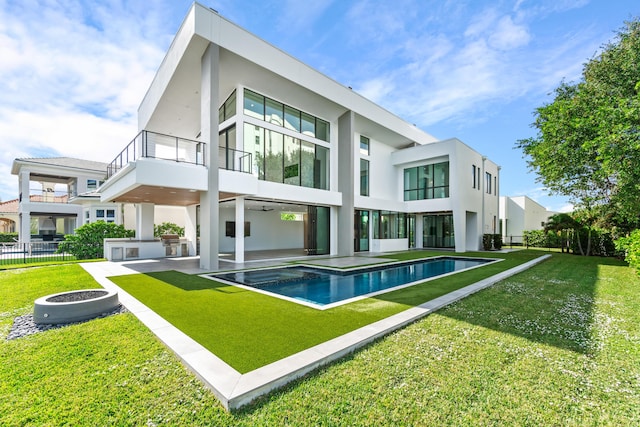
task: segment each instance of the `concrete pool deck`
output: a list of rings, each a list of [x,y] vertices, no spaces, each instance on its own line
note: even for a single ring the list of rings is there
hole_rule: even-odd
[[[384,319],[368,325],[247,373],[241,374],[208,350],[175,327],[145,305],[110,281],[108,277],[152,271],[177,270],[193,273],[204,273],[197,268],[197,261],[191,267],[189,258],[177,269],[178,263],[169,260],[149,261],[133,263],[127,262],[106,262],[86,263],[80,264],[101,285],[108,290],[117,290],[120,302],[144,324],[181,359],[184,364],[208,387],[227,409],[236,409],[251,402],[260,396],[280,387],[324,365],[341,358],[373,341],[421,318],[443,307],[490,286],[513,275],[517,274],[547,259],[551,255],[543,255],[533,260]],[[355,264],[363,262],[362,257],[350,257]],[[341,265],[349,261],[345,258],[336,258]],[[255,263],[250,267],[259,267]]]

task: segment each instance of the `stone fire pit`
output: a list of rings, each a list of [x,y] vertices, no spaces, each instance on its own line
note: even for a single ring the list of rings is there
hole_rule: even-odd
[[[90,319],[98,316],[103,313],[108,312],[118,307],[119,303],[118,295],[116,291],[109,291],[105,289],[86,289],[55,294],[39,298],[35,301],[33,319],[36,324],[54,324],[75,322]]]

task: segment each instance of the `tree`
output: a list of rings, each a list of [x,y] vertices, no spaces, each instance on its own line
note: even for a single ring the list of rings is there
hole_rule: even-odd
[[[560,213],[551,216],[545,224],[544,227],[544,231],[547,232],[552,231],[560,234],[561,244],[561,251],[564,253],[565,246],[567,248],[567,252],[569,252],[569,239],[568,232],[574,230],[579,227],[577,221],[568,214],[564,213]]]
[[[544,184],[552,194],[567,195],[577,207],[585,211],[595,213],[609,222],[608,226],[617,226],[624,230],[640,227],[640,215],[637,208],[640,204],[640,19],[625,23],[614,41],[605,45],[601,53],[584,65],[582,82],[571,84],[563,81],[555,91],[555,99],[550,103],[536,109],[533,127],[537,129],[537,136],[517,141],[517,145],[528,158],[529,167],[538,174],[538,180]]]
[[[124,229],[124,226],[113,223],[109,223],[101,221],[85,224],[75,230],[75,234],[71,235],[65,235],[65,240],[59,243],[57,252],[66,252],[72,254],[78,259],[96,259],[104,257],[103,244],[105,238],[121,238],[134,237],[135,231]]]

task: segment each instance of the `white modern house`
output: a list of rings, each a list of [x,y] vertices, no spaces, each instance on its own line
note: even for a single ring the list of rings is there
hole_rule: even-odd
[[[556,212],[550,211],[532,199],[526,196],[517,196],[513,197],[505,196],[501,196],[499,202],[500,228],[504,243],[511,242],[521,244],[524,231],[544,229],[545,224],[552,215],[556,214]]]
[[[108,241],[105,256],[154,256],[162,251],[160,242],[151,243],[154,210],[159,204],[183,207],[186,232],[185,250],[191,255],[200,254],[200,268],[217,269],[220,254],[229,254],[239,263],[252,251],[286,251],[290,253],[348,255],[362,251],[393,251],[415,247],[446,248],[464,251],[481,249],[482,233],[498,233],[499,166],[457,139],[439,140],[220,16],[215,11],[196,3],[190,8],[138,110],[139,134],[110,162],[106,182],[100,187],[101,201],[136,204],[136,240]]]
[[[32,241],[51,241],[62,240],[65,234],[72,234],[76,228],[84,223],[99,220],[110,222],[122,223],[122,208],[114,203],[103,202],[91,195],[105,179],[107,167],[106,163],[63,157],[55,158],[19,158],[14,160],[12,167],[12,174],[17,175],[19,183],[18,213],[19,219],[18,231],[20,243],[28,243]],[[84,203],[71,203],[77,197],[84,198]]]

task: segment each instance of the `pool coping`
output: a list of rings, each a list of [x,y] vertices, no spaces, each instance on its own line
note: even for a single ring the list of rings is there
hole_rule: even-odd
[[[84,263],[80,265],[105,289],[118,291],[120,302],[159,338],[168,347],[178,356],[185,366],[193,372],[213,393],[227,410],[237,409],[251,402],[261,396],[285,385],[320,367],[328,364],[345,356],[385,335],[416,321],[439,309],[514,275],[526,270],[552,256],[547,254],[480,281],[350,332],[287,357],[244,374],[240,373],[142,303],[109,280],[108,276],[137,273],[125,267],[108,263]]]

